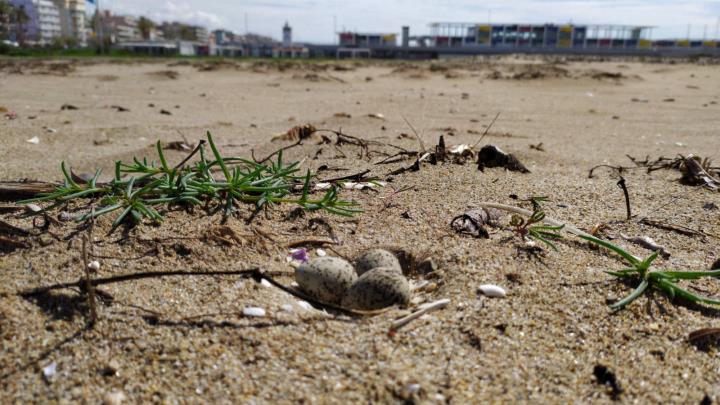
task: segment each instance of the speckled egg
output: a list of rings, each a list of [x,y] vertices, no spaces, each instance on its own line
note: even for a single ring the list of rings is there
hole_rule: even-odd
[[[396,268],[384,267],[379,267],[366,272],[355,281],[342,299],[342,306],[349,309],[368,310],[372,310],[384,308],[395,304],[406,305],[410,302],[410,288],[407,280]]]
[[[345,260],[334,257],[319,257],[301,265],[295,270],[295,278],[300,288],[314,298],[322,302],[334,304],[338,304],[346,292],[357,278],[357,276],[351,264]]]
[[[383,249],[371,249],[362,253],[356,260],[356,269],[358,276],[362,276],[366,272],[373,269],[381,267],[389,268],[393,269],[402,274],[402,269],[400,264],[395,255],[388,251]]]

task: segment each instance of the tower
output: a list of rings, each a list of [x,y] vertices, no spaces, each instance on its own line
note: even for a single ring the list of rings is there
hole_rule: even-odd
[[[287,21],[283,27],[282,34],[283,32],[282,39],[283,47],[291,47],[292,45],[292,30]]]

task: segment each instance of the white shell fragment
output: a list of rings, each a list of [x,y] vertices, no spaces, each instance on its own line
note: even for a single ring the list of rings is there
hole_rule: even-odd
[[[347,190],[362,190],[367,188],[384,187],[388,184],[384,181],[362,182],[354,182],[348,181],[342,183],[342,187]],[[321,182],[314,185],[314,190],[318,191],[327,190],[333,187],[333,183]]]
[[[462,155],[464,152],[468,151],[472,151],[472,146],[468,144],[461,144],[455,146],[451,148],[449,152],[452,154],[458,155]]]
[[[126,394],[122,391],[113,391],[105,394],[103,401],[103,405],[120,405],[125,402],[127,398]]]
[[[326,250],[319,248],[317,249],[316,250],[316,255],[319,257],[323,257],[327,256]]]
[[[266,315],[266,311],[262,308],[258,307],[247,307],[243,309],[243,315],[246,316],[259,317],[263,317]]]
[[[90,262],[89,262],[87,266],[88,268],[89,269],[96,272],[99,271],[100,267],[100,265],[99,261],[95,260]]]
[[[382,249],[371,249],[362,253],[356,260],[356,271],[359,277],[361,276],[366,272],[375,268],[384,267],[390,268],[395,270],[402,274],[402,268],[397,258],[389,251]]]
[[[410,301],[411,296],[409,284],[406,278],[397,269],[385,267],[379,267],[366,272],[361,276],[357,280],[347,292],[342,300],[342,306],[349,309],[366,310],[373,310],[385,308],[395,304],[408,305]]]
[[[36,136],[33,137],[27,140],[28,143],[34,144],[36,145],[40,143],[40,139]]]
[[[306,301],[302,301],[302,300],[297,302],[297,305],[303,309],[309,311],[314,309],[311,304]]]
[[[29,212],[38,213],[42,211],[42,209],[39,205],[32,203],[30,203],[25,206],[25,207]]]
[[[486,284],[482,285],[478,288],[479,292],[486,296],[496,298],[506,298],[506,292],[503,288],[496,285]]]
[[[57,369],[57,364],[56,362],[52,362],[52,363],[42,369],[43,376],[46,380],[50,380],[55,376]]]
[[[334,257],[319,257],[301,265],[295,270],[295,278],[300,288],[314,298],[322,302],[335,304],[339,303],[345,293],[357,278],[354,269],[350,263],[342,259]]]

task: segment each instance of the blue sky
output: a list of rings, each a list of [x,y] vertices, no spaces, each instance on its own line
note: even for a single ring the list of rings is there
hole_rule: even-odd
[[[427,24],[434,21],[453,22],[491,22],[566,23],[650,25],[659,27],[653,32],[653,39],[687,36],[688,24],[691,24],[691,37],[702,38],[705,31],[708,38],[714,38],[720,14],[720,0],[701,1],[665,0],[503,0],[355,0],[152,0],[101,0],[101,7],[115,12],[147,16],[159,21],[173,20],[204,25],[210,28],[225,28],[243,34],[247,26],[248,31],[280,38],[282,25],[287,20],[293,28],[294,41],[331,43],[334,39],[334,18],[337,22],[337,29],[357,30],[367,32],[400,32],[401,25],[410,25],[412,34],[423,34],[428,32]]]

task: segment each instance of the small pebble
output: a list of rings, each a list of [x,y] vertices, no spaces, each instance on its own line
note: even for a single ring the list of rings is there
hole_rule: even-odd
[[[105,372],[109,375],[116,375],[120,368],[120,363],[115,359],[113,359],[108,362],[106,367],[105,368]]]
[[[72,215],[66,211],[61,211],[58,217],[58,219],[61,221],[65,222],[69,221],[73,219]]]
[[[262,308],[256,307],[247,307],[243,309],[243,315],[246,316],[259,317],[263,317],[266,315],[266,311]]]
[[[325,257],[327,254],[325,250],[319,248],[315,250],[318,257]]]
[[[506,298],[506,291],[501,287],[495,285],[487,284],[486,285],[482,285],[478,288],[479,292],[486,296],[490,297],[499,298]]]
[[[270,282],[263,278],[260,283],[263,287],[269,288],[273,286],[272,285]]]
[[[342,306],[346,308],[362,310],[370,310],[381,309],[396,304],[405,305],[409,304],[411,297],[409,284],[406,278],[395,268],[381,267],[368,271],[361,276],[352,285],[345,295],[342,300]]]
[[[367,271],[377,268],[382,267],[394,269],[402,275],[402,269],[398,260],[391,252],[383,249],[371,249],[362,253],[356,260],[356,269],[358,276],[362,276]]]
[[[294,309],[292,305],[290,304],[283,304],[281,307],[282,310],[286,312],[290,313],[294,312]]]
[[[94,261],[89,262],[87,266],[88,268],[89,269],[96,272],[99,271],[100,267],[100,265],[99,261],[94,260]]]
[[[40,139],[36,136],[33,137],[27,140],[27,142],[32,144],[36,144],[36,145],[40,143]]]
[[[345,293],[357,278],[354,269],[350,263],[342,259],[334,257],[322,257],[313,259],[308,262],[301,265],[295,270],[295,278],[301,289],[316,299],[323,302],[336,304],[339,303]]]
[[[105,394],[103,398],[103,405],[119,405],[123,403],[127,398],[123,391],[112,391]]]

